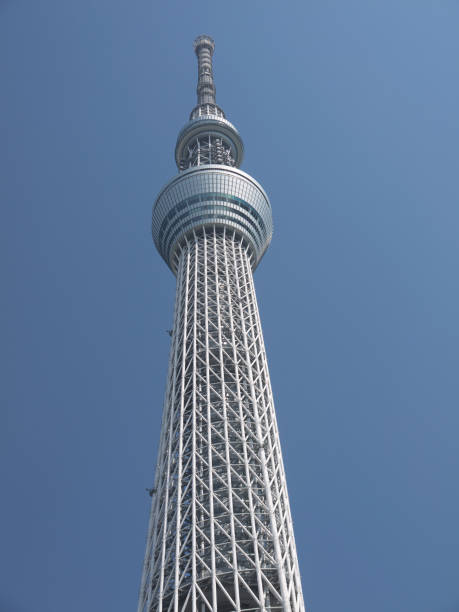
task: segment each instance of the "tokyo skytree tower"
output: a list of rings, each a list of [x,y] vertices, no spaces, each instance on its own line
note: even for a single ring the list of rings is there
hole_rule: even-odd
[[[161,191],[154,205],[152,229],[155,246],[178,279],[163,419],[140,594],[138,612],[221,612],[266,611],[303,612],[304,607],[287,490],[264,343],[252,275],[272,237],[271,205],[260,183],[239,169],[244,154],[241,136],[216,103],[212,67],[214,41],[206,35],[198,37],[193,45],[198,59],[197,106],[191,111],[190,120],[179,133],[174,155],[179,172]]]

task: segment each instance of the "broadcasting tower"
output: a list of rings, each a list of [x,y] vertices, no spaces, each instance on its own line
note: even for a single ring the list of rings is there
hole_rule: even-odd
[[[271,205],[260,183],[239,169],[244,154],[241,136],[216,103],[212,67],[214,41],[206,35],[198,37],[193,45],[198,59],[197,106],[191,111],[190,120],[179,133],[174,155],[179,172],[161,191],[154,205],[152,231],[156,247],[178,280],[164,411],[141,587],[138,612],[183,612],[304,611],[304,606],[286,484],[266,356],[252,275],[270,242],[272,234]]]

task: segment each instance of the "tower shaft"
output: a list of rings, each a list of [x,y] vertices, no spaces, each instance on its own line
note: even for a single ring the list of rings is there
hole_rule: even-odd
[[[178,258],[177,291],[170,362],[151,522],[139,611],[183,611],[302,610],[301,590],[285,479],[264,345],[253,282],[249,249],[233,230],[214,228],[196,231],[181,248]]]

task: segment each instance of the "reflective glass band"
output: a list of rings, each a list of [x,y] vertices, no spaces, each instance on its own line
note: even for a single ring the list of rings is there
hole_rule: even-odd
[[[174,246],[174,239],[178,236],[187,234],[186,229],[193,227],[199,227],[211,225],[226,225],[224,215],[217,215],[213,216],[207,212],[206,214],[194,215],[192,217],[186,216],[189,222],[184,225],[180,225],[168,238],[168,242],[163,252],[166,260],[169,261],[172,248]],[[248,234],[251,238],[252,248],[255,247],[255,251],[259,251],[260,245],[256,235],[249,227],[236,218],[232,218],[228,226],[232,226],[235,231],[243,236]],[[222,211],[227,211],[241,215],[243,217],[253,225],[253,222],[245,215],[241,212],[222,206],[215,206]],[[214,208],[214,206],[206,205],[195,210],[199,211]],[[238,232],[238,228],[244,232]],[[204,223],[199,223],[201,221]]]
[[[265,238],[267,237],[266,226],[261,216],[254,207],[240,198],[222,193],[214,193],[210,192],[200,194],[184,200],[175,205],[164,219],[159,230],[158,239],[162,247],[166,250],[171,246],[166,244],[178,233],[176,232],[171,236],[170,232],[177,223],[183,219],[192,211],[197,209],[201,211],[205,210],[226,211],[239,215],[247,220],[257,232],[261,230]],[[237,209],[239,206],[249,213],[257,221],[258,228],[252,218]],[[236,208],[219,205],[218,202],[227,202],[236,205]],[[215,202],[215,205],[199,206],[195,205],[201,202],[211,202]],[[188,208],[186,213],[178,216],[178,213]],[[254,236],[255,241],[258,242]]]

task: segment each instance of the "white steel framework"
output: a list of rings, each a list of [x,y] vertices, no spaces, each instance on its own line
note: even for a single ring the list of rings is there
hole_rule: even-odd
[[[156,203],[153,222],[155,242],[177,277],[177,288],[171,350],[164,411],[138,612],[233,612],[264,611],[304,612],[304,607],[287,490],[265,351],[252,274],[271,238],[269,201],[256,182],[251,182],[244,173],[230,168],[220,176],[213,166],[208,170],[184,173],[181,187],[174,178],[161,193]],[[199,37],[196,45],[197,55],[205,47],[205,66],[209,65],[213,43],[208,37]],[[249,234],[240,221],[231,221],[235,207],[239,206],[251,228]],[[215,103],[213,82],[206,81],[206,103]],[[190,196],[190,189],[200,189],[207,197]],[[206,180],[212,183],[214,191],[207,193]],[[168,230],[172,237],[166,241],[163,237]],[[214,204],[206,206],[210,195]],[[183,214],[195,220],[188,223]],[[236,195],[244,193],[245,201]]]

